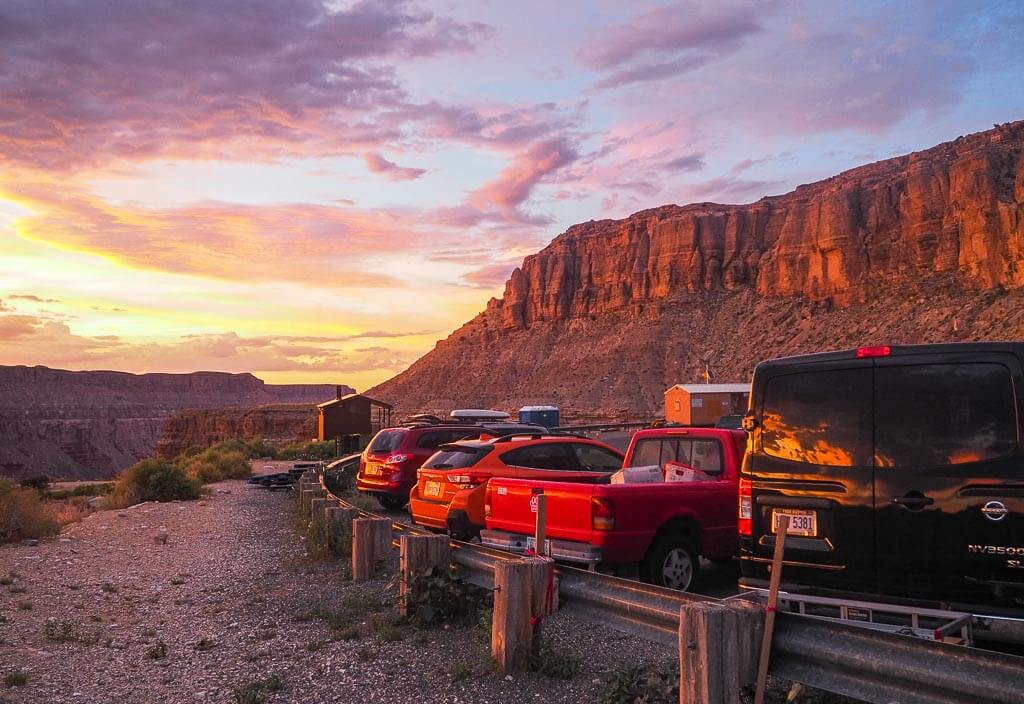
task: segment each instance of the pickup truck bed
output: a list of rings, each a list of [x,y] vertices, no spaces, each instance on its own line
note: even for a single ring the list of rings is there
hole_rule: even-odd
[[[637,445],[646,441],[715,441],[721,454],[720,472],[693,482],[582,485],[574,483],[526,480],[492,479],[487,488],[487,529],[480,534],[484,544],[521,553],[533,548],[531,542],[535,529],[537,493],[545,494],[547,509],[546,533],[549,540],[548,552],[557,559],[584,564],[639,564],[645,581],[687,589],[699,571],[698,555],[713,560],[727,560],[736,553],[738,541],[737,528],[738,476],[743,454],[745,435],[742,431],[698,428],[645,430],[635,434],[626,457],[626,467],[637,457]]]

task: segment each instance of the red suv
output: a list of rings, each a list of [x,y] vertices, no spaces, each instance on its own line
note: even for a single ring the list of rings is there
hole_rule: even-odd
[[[408,502],[411,489],[417,484],[417,470],[440,446],[463,439],[502,436],[512,433],[529,433],[548,432],[543,427],[529,424],[511,423],[452,424],[440,422],[425,424],[418,423],[381,430],[371,441],[361,456],[356,486],[359,491],[374,495],[383,507],[390,510],[400,509]]]

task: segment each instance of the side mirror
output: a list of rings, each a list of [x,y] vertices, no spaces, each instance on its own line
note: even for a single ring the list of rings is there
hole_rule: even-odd
[[[757,426],[756,418],[752,415],[744,415],[741,422],[742,429],[749,433],[753,431]]]

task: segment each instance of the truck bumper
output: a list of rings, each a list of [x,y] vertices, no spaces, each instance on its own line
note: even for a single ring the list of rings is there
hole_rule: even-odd
[[[600,547],[584,543],[552,539],[548,541],[550,545],[550,557],[560,561],[589,565],[594,565],[602,562],[602,551]],[[528,554],[527,538],[533,536],[494,530],[481,530],[480,535],[481,543],[486,546],[517,554]]]

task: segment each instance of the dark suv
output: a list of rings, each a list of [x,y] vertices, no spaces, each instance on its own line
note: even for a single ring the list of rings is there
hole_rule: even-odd
[[[526,433],[547,432],[545,428],[535,424],[507,423],[447,423],[439,420],[435,422],[415,422],[402,426],[384,429],[377,433],[362,454],[356,484],[358,490],[375,496],[382,506],[391,510],[399,509],[408,502],[411,489],[416,485],[418,469],[440,446],[463,439],[478,438],[482,435],[497,437],[511,433]]]
[[[772,360],[759,364],[753,376],[751,404],[743,426],[751,433],[740,488],[739,521],[743,586],[766,586],[779,515],[790,515],[782,582],[789,591],[857,592],[948,603],[963,610],[998,612],[1004,606],[1017,615],[1024,607],[1024,456],[1019,409],[1024,408],[1024,343],[974,343],[869,348]]]

